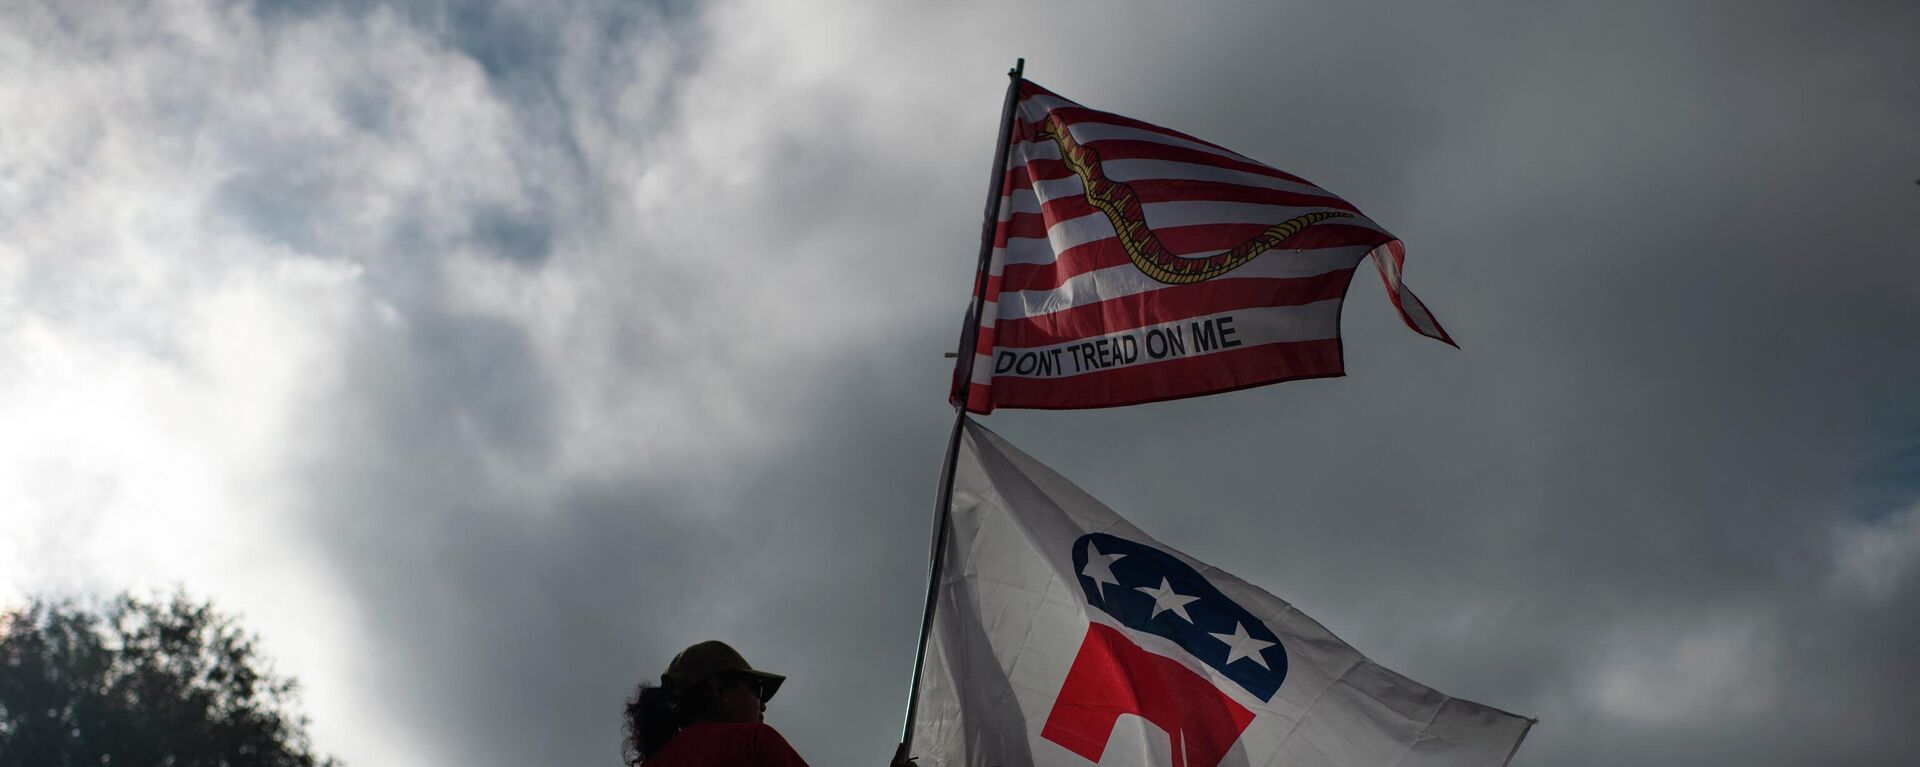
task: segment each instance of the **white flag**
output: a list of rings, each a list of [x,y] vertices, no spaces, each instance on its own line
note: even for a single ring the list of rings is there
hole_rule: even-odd
[[[925,767],[1084,767],[1091,764],[1202,767],[1262,765],[1384,767],[1505,765],[1533,720],[1439,693],[1372,662],[1287,602],[1155,541],[1060,476],[981,426],[969,423],[962,438],[934,628],[930,636],[910,753]]]

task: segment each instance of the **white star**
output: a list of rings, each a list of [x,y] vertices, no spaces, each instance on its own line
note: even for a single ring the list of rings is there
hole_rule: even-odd
[[[1113,574],[1111,570],[1111,564],[1126,556],[1122,554],[1103,554],[1093,545],[1092,541],[1087,542],[1088,553],[1087,562],[1081,573],[1096,582],[1096,589],[1104,596],[1103,584],[1119,585],[1119,581]]]
[[[1155,608],[1150,618],[1156,618],[1163,612],[1171,610],[1182,619],[1192,624],[1192,619],[1188,614],[1185,608],[1186,604],[1199,600],[1199,597],[1180,595],[1172,589],[1169,580],[1163,577],[1162,585],[1157,589],[1153,589],[1146,587],[1136,587],[1136,590],[1147,594],[1153,597],[1155,601]]]
[[[1236,622],[1234,633],[1230,635],[1214,633],[1209,634],[1229,645],[1228,665],[1241,658],[1250,658],[1263,667],[1270,669],[1262,654],[1263,650],[1277,643],[1255,639],[1249,635],[1242,624]]]

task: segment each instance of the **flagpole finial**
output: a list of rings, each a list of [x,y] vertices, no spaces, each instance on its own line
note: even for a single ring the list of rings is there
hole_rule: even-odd
[[[1024,57],[1016,58],[1016,64],[1013,68],[1009,70],[1008,74],[1010,78],[1017,80],[1022,78],[1024,69]]]

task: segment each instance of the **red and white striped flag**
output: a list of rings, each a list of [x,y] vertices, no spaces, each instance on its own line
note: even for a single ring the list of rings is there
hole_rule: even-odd
[[[1370,254],[1408,327],[1449,344],[1454,342],[1400,279],[1405,250],[1401,242],[1346,201],[1305,180],[1186,134],[1076,104],[1030,82],[1021,80],[1011,128],[1000,208],[973,355],[962,355],[953,394],[956,403],[964,390],[969,411],[985,414],[997,407],[1064,409],[1128,405],[1344,373],[1339,321],[1342,302],[1359,261]]]

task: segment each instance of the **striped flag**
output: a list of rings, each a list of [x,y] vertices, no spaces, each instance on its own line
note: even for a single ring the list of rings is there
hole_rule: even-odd
[[[1453,341],[1400,279],[1405,250],[1401,242],[1346,201],[1305,180],[1186,134],[1084,107],[1022,79],[1008,136],[1007,162],[972,355],[962,354],[952,397],[976,414],[1000,407],[1064,409],[1116,406],[1200,395],[1290,380],[1343,375],[1340,308],[1357,265],[1370,254],[1396,307],[1412,330],[1453,345]]]

